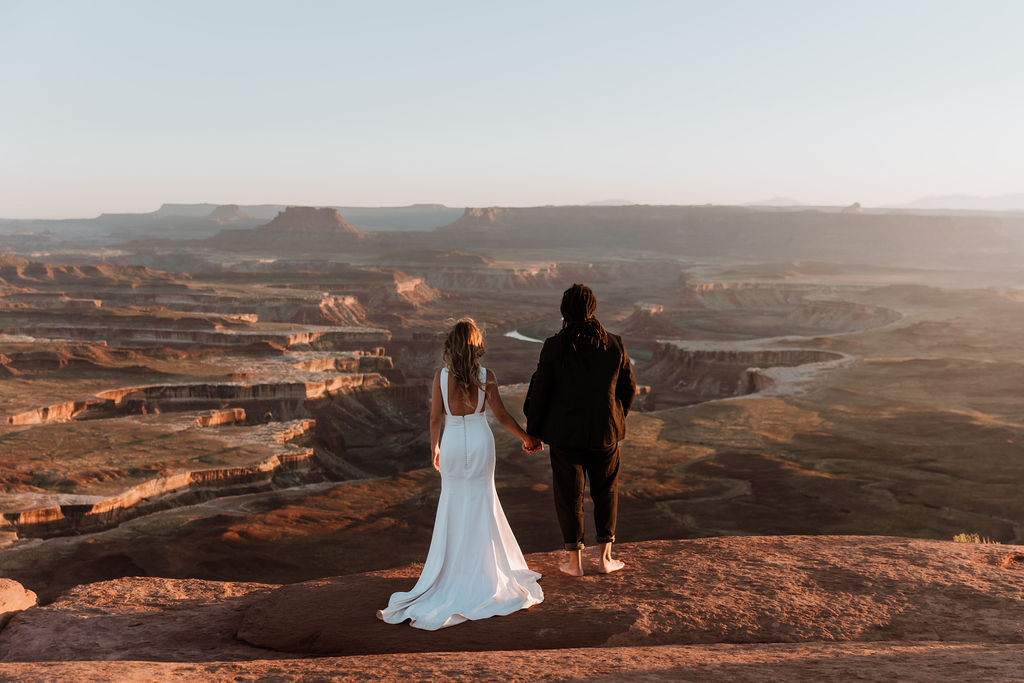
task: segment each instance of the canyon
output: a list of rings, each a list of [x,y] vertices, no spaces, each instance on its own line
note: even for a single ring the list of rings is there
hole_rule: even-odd
[[[261,205],[167,205],[156,212],[78,222],[0,225],[0,412],[0,606],[9,588],[13,609],[0,608],[0,675],[29,678],[191,675],[273,676],[291,665],[314,676],[340,666],[352,677],[389,665],[414,678],[447,675],[441,651],[465,668],[531,678],[556,673],[555,654],[570,658],[582,676],[670,678],[709,671],[702,663],[721,656],[715,676],[750,681],[768,665],[814,677],[847,672],[869,650],[901,676],[900,656],[957,676],[990,658],[999,673],[1020,655],[1020,558],[1024,534],[1021,383],[1024,379],[1024,279],[1019,268],[1021,224],[1014,216],[764,208],[621,206],[452,209],[433,205],[371,209]],[[575,281],[593,287],[603,325],[623,338],[641,386],[623,444],[618,527],[629,570],[611,581],[617,602],[587,611],[569,604],[576,588],[553,568],[558,537],[546,456],[525,454],[496,423],[496,487],[517,540],[543,574],[549,601],[520,615],[457,627],[404,651],[397,643],[411,629],[379,632],[377,651],[327,628],[301,635],[296,620],[329,620],[337,604],[346,623],[377,634],[368,605],[414,576],[428,548],[440,482],[429,465],[427,425],[431,379],[441,360],[442,335],[455,317],[473,316],[486,333],[485,365],[497,374],[507,408],[517,419],[542,340],[558,331],[560,293]],[[739,596],[731,630],[723,624],[705,584]],[[974,620],[963,624],[924,599],[925,586],[941,592]],[[567,619],[590,624],[580,639],[543,640]],[[97,615],[97,639],[67,626],[86,612]],[[963,531],[990,538],[994,544],[951,543]],[[70,633],[52,653],[32,648],[60,633]],[[815,605],[798,625],[785,610]],[[103,663],[90,650],[137,662]],[[754,581],[745,588],[729,582],[730,571]],[[139,637],[115,633],[136,619]],[[204,636],[169,644],[190,629]]]

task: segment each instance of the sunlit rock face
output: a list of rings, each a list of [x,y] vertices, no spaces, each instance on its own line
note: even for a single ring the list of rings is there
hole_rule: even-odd
[[[1,631],[14,615],[37,604],[35,593],[26,589],[19,583],[10,579],[0,578],[0,629]]]

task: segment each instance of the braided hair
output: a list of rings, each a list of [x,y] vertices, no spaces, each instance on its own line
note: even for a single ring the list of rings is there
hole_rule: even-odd
[[[560,308],[563,319],[563,327],[562,344],[575,352],[584,345],[589,345],[601,350],[608,347],[608,333],[595,315],[597,304],[595,295],[589,287],[577,283],[568,288],[563,294]]]

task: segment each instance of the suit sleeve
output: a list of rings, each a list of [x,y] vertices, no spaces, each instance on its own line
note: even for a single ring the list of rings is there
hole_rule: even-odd
[[[531,378],[523,408],[527,423],[526,432],[532,436],[540,438],[544,427],[544,420],[547,413],[552,387],[553,375],[551,345],[551,338],[544,342],[536,369]]]
[[[622,364],[620,367],[616,388],[616,398],[622,406],[623,416],[628,414],[636,393],[636,383],[631,362],[623,344],[622,349]]]

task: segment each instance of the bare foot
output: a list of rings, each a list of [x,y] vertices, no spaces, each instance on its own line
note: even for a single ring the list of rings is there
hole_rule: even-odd
[[[571,576],[583,576],[584,574],[583,568],[572,561],[568,561],[559,565],[559,569],[561,572]]]
[[[583,576],[584,572],[582,566],[582,551],[569,551],[567,560],[559,565],[559,570],[564,573],[571,576]]]
[[[602,557],[598,566],[598,572],[606,574],[623,569],[625,566],[624,562],[616,559]]]
[[[611,543],[607,543],[603,545],[602,551],[598,565],[598,572],[605,574],[611,573],[623,569],[625,565],[622,561],[611,558]]]

